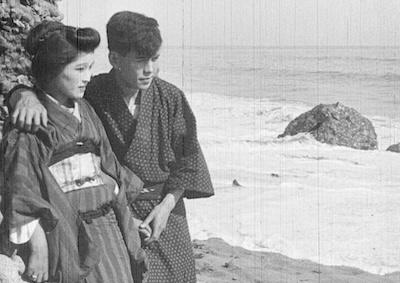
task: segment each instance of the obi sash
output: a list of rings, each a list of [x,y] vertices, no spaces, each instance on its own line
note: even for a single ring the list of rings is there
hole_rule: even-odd
[[[65,193],[90,187],[104,185],[103,179],[105,174],[101,169],[101,160],[97,146],[90,140],[88,141],[81,141],[70,143],[57,150],[52,157],[49,164],[49,169],[59,185],[62,191]]]

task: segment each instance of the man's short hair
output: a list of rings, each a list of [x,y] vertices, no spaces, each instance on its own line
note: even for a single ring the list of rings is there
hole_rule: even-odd
[[[155,19],[141,14],[128,11],[123,11],[115,14],[111,17],[107,24],[107,29],[108,47],[110,51],[114,51],[124,56],[131,51],[134,51],[140,57],[150,58],[154,56],[160,48],[162,41],[158,23]]]

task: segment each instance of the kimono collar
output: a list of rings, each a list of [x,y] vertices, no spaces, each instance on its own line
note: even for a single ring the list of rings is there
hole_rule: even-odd
[[[79,109],[79,106],[77,102],[75,100],[74,102],[74,106],[70,108],[60,104],[59,101],[58,101],[50,95],[48,94],[46,94],[48,99],[49,99],[53,102],[58,105],[63,109],[67,111],[77,118],[81,123],[81,117]]]
[[[52,99],[45,93],[42,90],[38,89],[37,92],[39,98],[46,109],[50,121],[56,125],[59,129],[67,134],[72,134],[70,135],[75,136],[78,134],[81,127],[81,121],[72,113],[64,107],[63,107],[56,101],[54,101],[54,98]],[[79,112],[78,101],[74,102],[75,106],[73,111]]]
[[[148,89],[144,91],[140,89],[135,102],[140,108],[140,112],[137,118],[135,117],[137,121],[136,130],[133,136],[129,125],[132,125],[134,118],[129,111],[128,106],[124,101],[121,94],[122,90],[118,85],[116,77],[116,70],[112,69],[109,73],[110,82],[104,87],[108,90],[106,95],[102,96],[106,99],[107,106],[116,122],[118,128],[123,137],[124,143],[128,148],[135,147],[135,143],[147,144],[151,138],[151,125],[153,117],[154,106],[153,101],[156,92],[155,82],[153,81]],[[151,150],[149,147],[144,150]],[[129,121],[127,123],[123,121]]]

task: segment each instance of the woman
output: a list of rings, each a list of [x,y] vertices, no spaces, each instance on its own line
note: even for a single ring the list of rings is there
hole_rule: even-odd
[[[32,282],[43,282],[50,280],[60,282],[132,282],[140,276],[140,268],[144,261],[144,252],[140,247],[140,240],[128,208],[126,196],[134,199],[142,187],[142,181],[131,172],[121,167],[112,151],[104,130],[97,116],[88,103],[81,99],[91,75],[91,69],[93,65],[93,51],[99,45],[100,39],[98,32],[90,28],[78,29],[55,22],[43,22],[34,28],[28,36],[25,49],[32,57],[32,74],[36,82],[35,88],[41,102],[47,110],[49,121],[47,128],[40,128],[36,134],[22,132],[9,127],[3,141],[4,165],[6,180],[6,207],[5,216],[10,232],[10,241],[16,244],[28,242],[30,250],[26,274]]]

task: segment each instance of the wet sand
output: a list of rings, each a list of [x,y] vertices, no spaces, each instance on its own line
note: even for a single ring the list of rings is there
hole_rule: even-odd
[[[292,259],[281,254],[273,253],[251,251],[238,247],[232,247],[222,240],[217,238],[212,238],[205,241],[195,240],[193,242],[196,264],[198,283],[243,282],[248,283],[252,282],[256,283],[267,282],[320,282],[339,283],[343,282],[356,283],[389,283],[400,282],[400,272],[393,273],[383,276],[373,274],[365,272],[359,269],[341,266],[326,266],[306,260]]]

